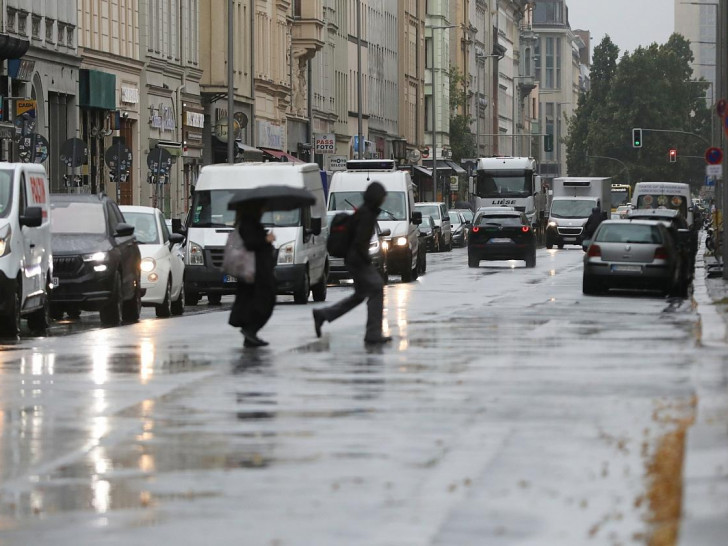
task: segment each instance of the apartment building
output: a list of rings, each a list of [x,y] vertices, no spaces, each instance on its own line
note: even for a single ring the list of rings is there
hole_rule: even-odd
[[[398,46],[399,83],[398,104],[398,133],[406,142],[407,163],[420,156],[420,151],[425,145],[425,112],[422,106],[425,102],[425,61],[424,56],[425,38],[426,4],[425,0],[403,0],[398,3],[398,19],[399,23],[397,35],[399,39]]]

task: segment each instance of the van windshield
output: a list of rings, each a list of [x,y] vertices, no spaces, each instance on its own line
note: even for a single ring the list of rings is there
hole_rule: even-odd
[[[388,192],[386,196],[379,215],[377,219],[381,221],[396,221],[407,220],[405,192]],[[328,210],[334,211],[351,210],[355,210],[363,204],[364,191],[351,191],[349,192],[333,192],[330,194]]]
[[[551,216],[555,218],[565,218],[567,219],[586,218],[590,216],[593,208],[597,205],[596,200],[553,200],[551,211]]]
[[[688,207],[686,198],[680,195],[660,194],[643,194],[638,196],[637,201],[637,209],[670,209],[677,210],[682,214],[684,218],[687,218]]]
[[[6,217],[9,213],[12,207],[12,193],[13,171],[5,170],[0,170],[0,218]]]
[[[192,215],[190,227],[232,227],[235,222],[235,210],[228,210],[228,203],[237,190],[199,190],[194,193],[191,211]]]
[[[296,227],[300,226],[301,214],[301,208],[289,211],[270,211],[266,212],[262,215],[261,222],[265,227]]]

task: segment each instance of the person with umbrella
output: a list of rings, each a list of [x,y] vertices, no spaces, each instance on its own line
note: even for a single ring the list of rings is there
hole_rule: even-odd
[[[309,206],[315,202],[314,196],[306,190],[285,186],[264,186],[256,188],[238,191],[229,202],[228,208],[236,211],[236,226],[246,249],[255,253],[255,274],[253,283],[238,282],[236,295],[229,319],[229,325],[240,328],[244,338],[244,347],[261,347],[269,344],[258,337],[258,331],[263,328],[272,315],[276,300],[277,289],[273,270],[276,263],[276,255],[272,244],[275,240],[275,234],[267,232],[261,221],[263,214],[266,210],[291,210],[305,206]]]
[[[324,322],[335,320],[367,299],[367,323],[364,341],[368,344],[383,344],[391,341],[392,337],[383,335],[382,330],[383,306],[383,279],[371,262],[371,256],[369,252],[370,241],[375,229],[375,225],[387,192],[381,183],[374,181],[366,189],[364,195],[364,204],[356,210],[350,223],[351,239],[350,246],[345,259],[345,263],[351,274],[354,282],[354,293],[331,306],[313,311],[314,324],[317,337],[321,337],[321,329]]]

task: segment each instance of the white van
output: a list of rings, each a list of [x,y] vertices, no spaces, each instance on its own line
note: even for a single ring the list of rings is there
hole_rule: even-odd
[[[317,198],[313,206],[284,212],[269,211],[263,215],[262,222],[276,237],[275,245],[278,250],[278,260],[275,271],[279,294],[293,294],[295,303],[304,304],[312,293],[314,301],[325,301],[327,293],[328,255],[326,248],[328,228],[324,220],[326,216],[323,185],[318,164],[282,163],[243,163],[231,165],[212,165],[203,167],[194,190],[192,205],[186,221],[185,268],[185,299],[187,304],[195,305],[204,294],[210,303],[218,304],[223,294],[235,294],[238,280],[223,273],[221,268],[226,240],[234,225],[236,211],[228,210],[228,201],[238,190],[270,185],[284,185],[307,189]]]
[[[390,230],[387,260],[387,269],[390,274],[400,275],[403,282],[410,282],[417,278],[422,268],[419,261],[418,226],[422,220],[422,214],[415,211],[413,184],[409,172],[397,170],[394,160],[349,160],[347,164],[347,170],[335,172],[330,183],[327,211],[355,210],[363,203],[363,195],[368,185],[375,181],[381,183],[388,192],[378,219],[381,230]]]
[[[0,163],[0,292],[0,327],[3,336],[15,337],[19,334],[21,316],[27,317],[30,330],[44,332],[50,323],[49,293],[52,288],[52,263],[49,192],[49,182],[43,166],[35,164],[15,163]]]
[[[640,182],[635,185],[632,200],[633,209],[649,209],[662,208],[678,210],[687,221],[688,225],[693,226],[693,206],[690,188],[690,185],[686,183],[666,182]]]

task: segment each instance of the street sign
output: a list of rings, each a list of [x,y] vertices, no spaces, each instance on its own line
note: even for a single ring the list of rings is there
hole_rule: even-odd
[[[16,117],[26,115],[29,117],[34,118],[36,117],[36,108],[37,104],[35,100],[28,99],[30,100],[20,100],[16,101]]]
[[[726,109],[728,106],[728,102],[724,99],[720,99],[716,104],[716,110],[718,115],[723,119],[726,115]]]
[[[329,169],[327,170],[333,171],[341,171],[346,170],[346,163],[349,158],[345,155],[331,155],[328,157],[329,165]]]
[[[336,148],[335,133],[326,133],[324,134],[318,134],[314,135],[314,154],[332,154],[336,152]]]
[[[147,158],[147,163],[150,173],[154,176],[164,176],[169,174],[172,164],[172,156],[166,149],[159,147],[149,151]]]
[[[41,135],[37,134],[33,134],[20,139],[18,149],[20,159],[24,162],[43,163],[48,158],[49,152],[49,142]]]
[[[72,138],[63,142],[61,146],[59,160],[68,167],[75,168],[85,163],[88,155],[88,148],[86,144],[83,140],[76,138]]]
[[[709,177],[706,176],[704,185],[707,187],[714,187],[715,185],[715,178]]]
[[[722,178],[723,171],[721,163],[717,165],[706,165],[706,175],[710,177],[718,178]]]
[[[216,138],[222,142],[227,143],[228,141],[228,118],[223,118],[218,120],[215,126],[216,134]],[[234,118],[233,122],[234,138],[236,139],[239,137],[241,128],[238,120]]]
[[[132,163],[133,156],[128,147],[119,140],[108,148],[105,153],[105,161],[110,170],[118,177],[128,174]]]
[[[722,163],[723,153],[721,149],[716,147],[711,147],[706,150],[705,155],[705,161],[710,165],[717,165]]]

